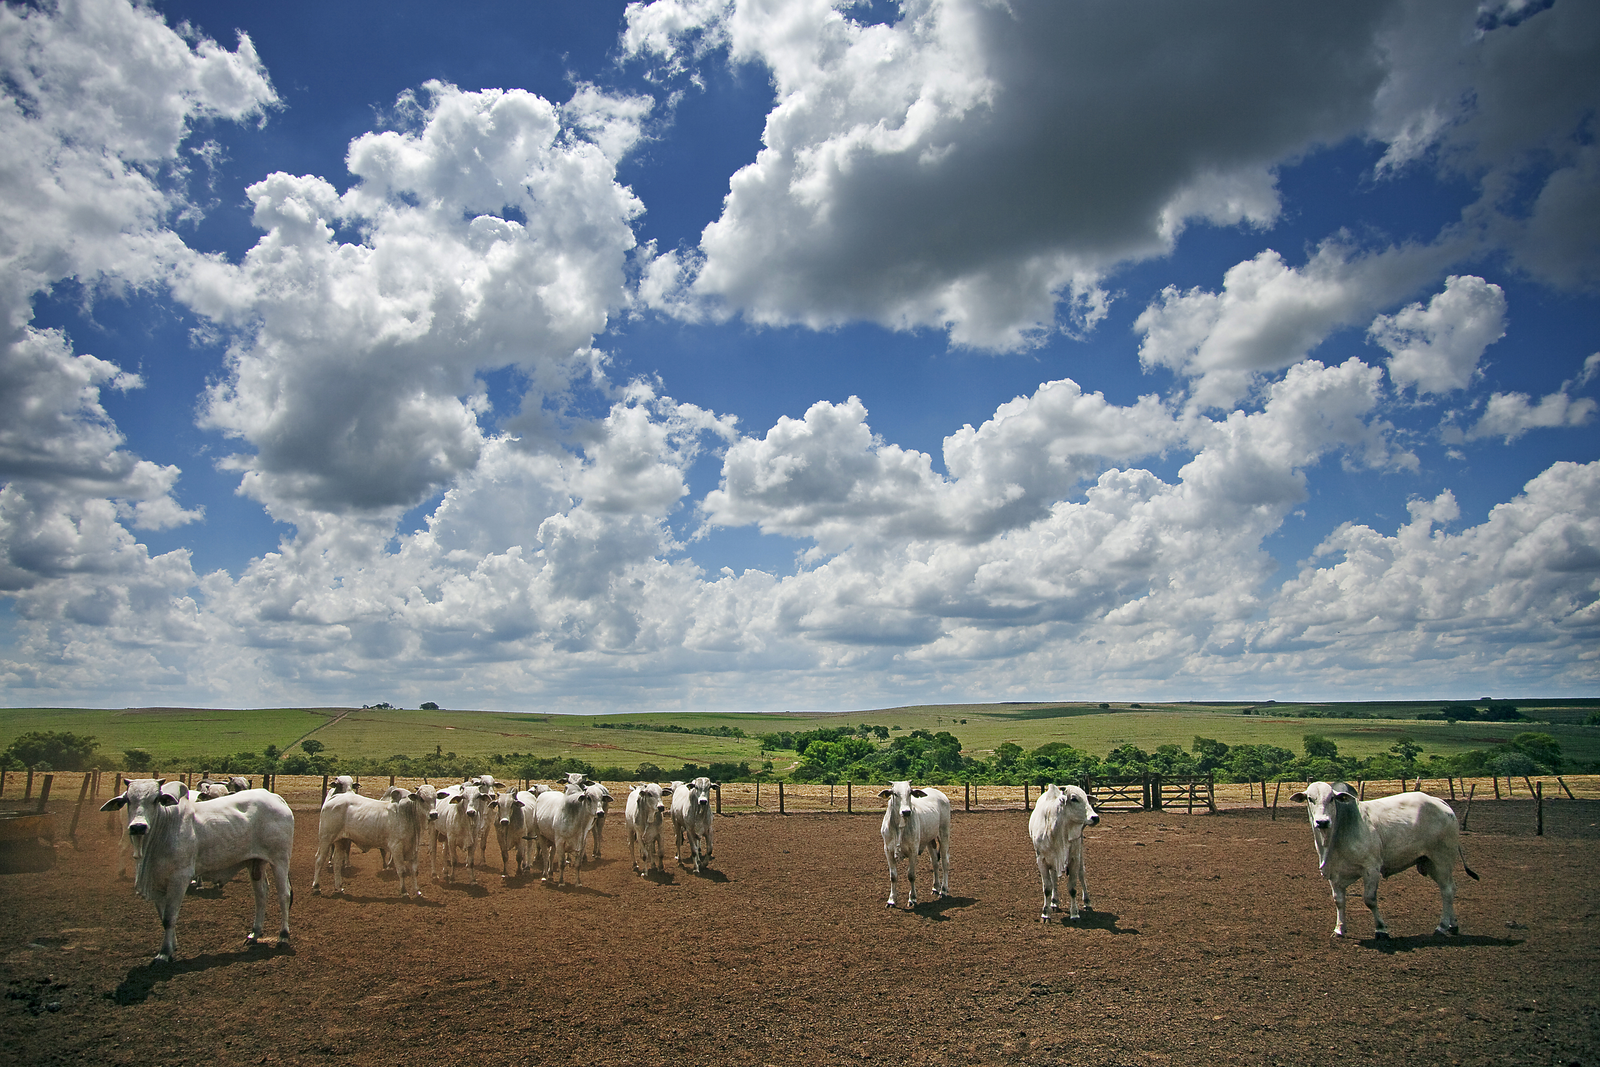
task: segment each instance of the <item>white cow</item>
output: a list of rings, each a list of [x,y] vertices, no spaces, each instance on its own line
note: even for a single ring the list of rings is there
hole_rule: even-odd
[[[230,792],[237,793],[251,788],[251,784],[248,778],[237,775],[229,777],[227,784]]]
[[[477,782],[469,782],[452,789],[439,818],[444,841],[447,880],[453,881],[458,850],[466,849],[471,882],[476,885],[476,867],[481,858],[489,817],[488,796]]]
[[[266,868],[272,868],[281,908],[280,946],[288,942],[292,892],[289,881],[289,864],[293,849],[294,815],[282,798],[266,790],[248,790],[200,806],[183,783],[152,779],[129,780],[123,793],[107,801],[101,810],[127,809],[128,834],[142,843],[135,876],[135,891],[156,905],[165,932],[156,962],[169,962],[176,958],[176,924],[184,895],[193,879],[225,880],[248,866],[256,903],[254,923],[246,941],[253,944],[261,938],[267,902]]]
[[[451,799],[460,788],[459,786],[448,786],[435,789],[434,813],[428,829],[423,832],[423,839],[428,847],[432,877],[437,882],[439,873],[438,857],[438,846],[445,842],[444,827],[444,817]]]
[[[897,781],[878,795],[888,800],[881,828],[882,841],[890,877],[890,891],[886,906],[897,906],[898,864],[907,859],[910,890],[908,907],[917,907],[916,870],[919,854],[925,850],[932,850],[934,896],[947,896],[950,864],[949,842],[950,826],[950,803],[948,797],[938,789],[913,787],[909,781]]]
[[[202,780],[195,786],[194,791],[197,801],[206,801],[230,795],[237,790],[231,790],[226,782],[207,780]]]
[[[681,783],[675,782],[666,789],[655,783],[641,783],[631,788],[625,802],[625,815],[633,870],[644,876],[651,870],[664,871],[661,841],[662,820],[665,809],[663,798],[674,795]]]
[[[1099,816],[1093,809],[1087,794],[1075,785],[1058,786],[1052,783],[1039,796],[1029,820],[1029,835],[1033,844],[1042,887],[1043,903],[1040,922],[1050,922],[1052,909],[1060,910],[1058,881],[1065,877],[1070,919],[1080,919],[1078,893],[1081,889],[1082,910],[1091,910],[1084,860],[1083,830],[1086,826],[1098,824]]]
[[[330,780],[328,792],[324,799],[324,802],[333,796],[349,793],[359,793],[360,787],[351,775],[339,775]]]
[[[671,795],[672,799],[671,815],[675,836],[675,858],[681,866],[683,862],[681,853],[684,840],[687,835],[695,872],[700,873],[706,863],[713,859],[713,813],[710,801],[711,792],[719,789],[719,785],[703,775],[686,784],[674,783]]]
[[[1373,916],[1377,940],[1390,937],[1378,908],[1377,895],[1380,880],[1414,866],[1439,884],[1443,913],[1434,933],[1455,934],[1459,930],[1454,910],[1454,866],[1458,858],[1474,881],[1479,876],[1467,866],[1460,845],[1455,812],[1441,800],[1417,791],[1361,802],[1347,783],[1314,782],[1290,797],[1293,802],[1306,802],[1319,860],[1319,871],[1328,880],[1336,907],[1335,937],[1345,936],[1346,888],[1357,879],[1364,879],[1364,899]]]
[[[569,781],[564,790],[544,793],[536,799],[534,824],[543,850],[542,880],[548,882],[558,862],[560,867],[560,883],[564,885],[567,856],[574,853],[577,884],[581,886],[581,876],[586,842],[598,805],[598,799],[580,785]]]
[[[406,883],[408,875],[417,896],[421,896],[418,874],[418,829],[431,815],[420,793],[395,787],[385,792],[383,799],[369,799],[354,793],[345,793],[330,797],[320,811],[318,846],[314,862],[313,891],[320,892],[320,874],[324,861],[332,860],[334,893],[343,893],[343,873],[352,845],[366,851],[376,847],[387,857],[392,857],[399,881],[400,895],[407,896]]]
[[[588,791],[596,798],[598,806],[592,826],[591,834],[593,842],[593,849],[592,858],[598,861],[601,857],[601,843],[603,830],[609,807],[613,800],[612,796],[604,785],[597,782],[586,787]]]
[[[494,808],[493,818],[498,842],[502,857],[502,879],[510,878],[507,867],[510,856],[516,855],[514,874],[520,874],[527,868],[527,839],[531,829],[532,812],[529,806],[535,795],[526,791],[505,791],[495,795],[489,805]]]

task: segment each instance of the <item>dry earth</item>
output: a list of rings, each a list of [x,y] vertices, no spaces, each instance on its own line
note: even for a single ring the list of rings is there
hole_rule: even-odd
[[[940,1064],[1600,1064],[1597,803],[1547,805],[1547,837],[1533,837],[1531,807],[1479,805],[1463,845],[1482,882],[1460,877],[1461,937],[1434,938],[1439,894],[1413,872],[1385,881],[1381,898],[1395,941],[1374,942],[1366,909],[1352,906],[1353,937],[1332,940],[1333,911],[1302,813],[1113,814],[1089,835],[1088,856],[1095,911],[1081,925],[1040,924],[1037,880],[1023,812],[955,814],[951,898],[891,911],[874,815],[740,815],[718,819],[715,870],[701,877],[676,866],[661,880],[632,874],[618,822],[581,886],[554,887],[492,873],[473,884],[424,884],[426,900],[405,903],[375,854],[358,856],[345,898],[309,892],[317,812],[297,809],[292,947],[243,948],[252,903],[245,879],[189,896],[180,921],[178,963],[151,965],[160,934],[154,908],[115,875],[115,844],[97,829],[72,846],[7,851],[0,879],[0,1064],[375,1064]]]

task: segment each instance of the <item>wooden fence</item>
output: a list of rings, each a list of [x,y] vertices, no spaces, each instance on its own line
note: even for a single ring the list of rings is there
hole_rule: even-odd
[[[1173,778],[1147,775],[1122,778],[1098,778],[1081,781],[1098,812],[1160,811],[1170,814],[1249,808],[1289,807],[1287,799],[1302,783],[1216,783],[1208,778]],[[719,814],[882,813],[881,783],[802,784],[781,782],[725,782],[714,796]],[[1361,781],[1354,784],[1365,800],[1418,788],[1462,805],[1468,801],[1523,800],[1600,799],[1600,775],[1498,778]],[[74,836],[82,816],[121,790],[123,775],[110,771],[74,772],[0,771],[0,806],[13,810],[72,812],[67,836]],[[1037,785],[957,784],[940,786],[951,798],[953,810],[972,812],[1028,811],[1039,793]],[[272,788],[299,810],[315,810],[320,804],[326,784],[324,776],[252,776],[251,785]],[[375,796],[392,783],[412,787],[424,780],[405,776],[371,775],[361,777],[364,795]],[[155,774],[193,786],[205,777],[201,772],[169,770]],[[618,809],[633,782],[608,782]]]

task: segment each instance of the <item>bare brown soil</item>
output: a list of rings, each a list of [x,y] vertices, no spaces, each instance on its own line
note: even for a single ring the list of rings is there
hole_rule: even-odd
[[[252,903],[245,879],[189,896],[180,921],[178,963],[151,965],[160,934],[154,908],[114,875],[115,844],[97,827],[73,847],[9,852],[0,879],[0,1064],[264,1064],[835,1064],[1600,1064],[1600,905],[1596,905],[1598,804],[1564,805],[1560,836],[1532,837],[1530,812],[1476,808],[1463,845],[1482,882],[1460,877],[1461,937],[1432,937],[1440,903],[1433,883],[1411,872],[1384,882],[1381,898],[1395,940],[1377,943],[1364,907],[1351,907],[1352,938],[1332,940],[1333,911],[1302,813],[1112,814],[1089,836],[1088,857],[1095,910],[1081,925],[1039,924],[1039,888],[1023,812],[955,814],[951,898],[892,912],[874,815],[740,815],[718,819],[715,869],[702,877],[674,865],[663,880],[632,874],[618,820],[582,888],[500,878],[498,859],[478,884],[425,884],[425,902],[405,902],[375,853],[357,857],[345,898],[310,893],[317,812],[298,809],[293,947],[243,947]]]

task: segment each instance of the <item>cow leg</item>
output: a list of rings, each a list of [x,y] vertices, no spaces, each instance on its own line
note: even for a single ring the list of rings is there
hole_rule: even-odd
[[[165,897],[157,903],[157,909],[163,925],[163,943],[155,958],[155,962],[173,962],[176,957],[177,942],[176,927],[181,906],[194,871],[190,868],[176,871],[167,885]]]
[[[1364,883],[1364,901],[1372,914],[1375,926],[1375,938],[1381,940],[1387,940],[1390,936],[1381,915],[1378,904],[1378,888],[1382,878],[1381,872],[1376,870],[1370,870],[1366,872]]]
[[[279,946],[286,946],[290,941],[289,918],[293,895],[289,879],[288,858],[286,854],[281,862],[272,864],[273,872],[280,903],[281,923],[279,937]]]
[[[897,906],[898,874],[898,859],[897,850],[886,847],[885,854],[889,872],[890,890],[886,906],[892,908]]]
[[[320,894],[320,877],[324,863],[328,860],[331,843],[319,840],[314,862],[312,887],[314,894]]]
[[[1441,934],[1452,935],[1460,932],[1454,910],[1454,900],[1455,890],[1453,874],[1453,862],[1444,863],[1432,858],[1426,858],[1424,872],[1434,879],[1440,888],[1442,904],[1442,915],[1435,932]]]
[[[1054,870],[1051,864],[1046,861],[1043,857],[1036,854],[1036,865],[1040,873],[1042,898],[1043,897],[1040,921],[1046,923],[1051,921],[1051,910],[1055,900]]]
[[[260,939],[265,919],[267,904],[268,887],[264,879],[266,863],[264,859],[256,858],[250,860],[248,865],[255,905],[255,915],[253,925],[246,937],[246,944],[255,945]]]
[[[351,851],[351,842],[347,840],[341,840],[334,843],[332,852],[334,894],[343,894],[343,882],[344,870],[350,859]]]
[[[917,870],[919,855],[919,850],[908,850],[909,854],[907,877],[909,887],[908,908],[914,909],[918,906],[917,887]]]
[[[1087,911],[1092,911],[1087,876],[1084,843],[1081,836],[1074,845],[1075,861],[1074,867],[1082,897],[1082,910]]]
[[[1332,936],[1339,937],[1345,936],[1346,912],[1346,891],[1348,883],[1341,884],[1330,879],[1329,883],[1336,909],[1336,924]]]

